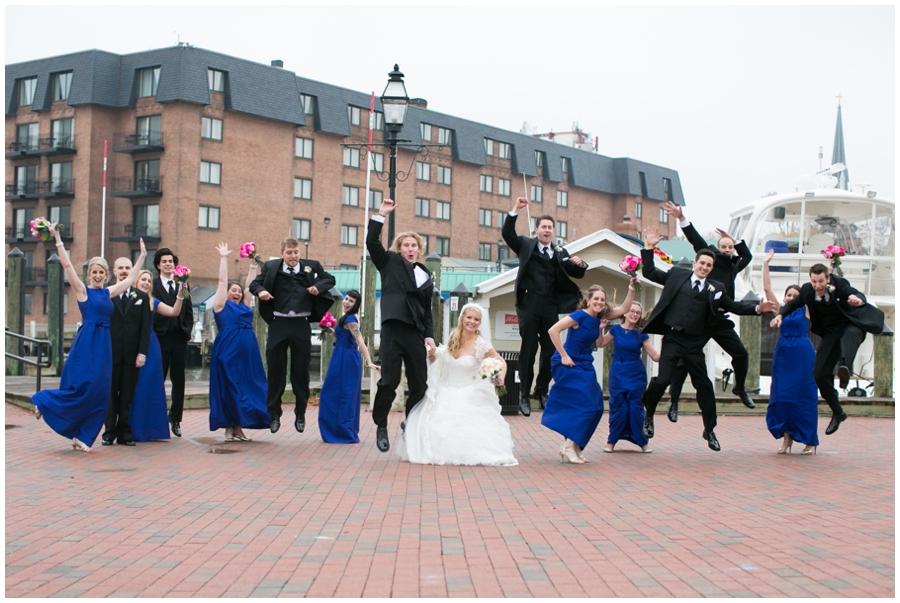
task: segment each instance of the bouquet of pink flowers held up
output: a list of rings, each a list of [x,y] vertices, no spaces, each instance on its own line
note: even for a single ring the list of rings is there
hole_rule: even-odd
[[[638,271],[642,269],[643,266],[641,258],[635,257],[637,256],[627,255],[619,264],[619,269],[627,274],[631,277],[635,277]],[[635,283],[634,287],[636,292],[640,292],[642,288],[640,283]]]
[[[176,282],[181,284],[182,288],[182,294],[184,299],[190,299],[190,292],[187,286],[187,282],[191,273],[190,269],[182,265],[177,265],[173,271],[173,280]]]
[[[257,251],[257,245],[253,242],[249,242],[244,244],[240,246],[240,258],[249,258],[261,266],[264,262],[259,255]]]
[[[829,245],[823,252],[823,256],[831,261],[832,268],[835,273],[842,277],[844,276],[842,269],[840,267],[842,263],[840,258],[845,255],[845,249],[842,247],[833,245]]]
[[[53,237],[51,229],[51,222],[42,216],[30,221],[31,235],[35,238],[40,238],[43,242],[47,242]],[[62,226],[57,224],[55,230],[60,231],[62,230]]]
[[[479,373],[482,379],[489,379],[495,383],[503,368],[503,364],[499,359],[488,357],[483,360],[479,368]],[[499,398],[507,393],[505,386],[495,386],[495,391]]]
[[[333,315],[329,312],[326,312],[322,319],[320,320],[319,324],[321,331],[318,337],[321,340],[325,340],[325,333],[333,333],[333,329],[337,326],[337,321]]]

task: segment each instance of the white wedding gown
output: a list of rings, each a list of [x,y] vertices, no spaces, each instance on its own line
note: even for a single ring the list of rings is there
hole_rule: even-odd
[[[492,381],[481,378],[478,372],[484,356],[492,347],[480,336],[475,344],[476,356],[465,355],[457,359],[442,345],[437,351],[437,359],[429,366],[426,395],[422,401],[413,408],[406,420],[405,445],[398,446],[398,454],[405,460],[418,464],[447,465],[492,465],[513,466],[519,463],[513,455],[513,443],[509,426],[502,416],[498,398]]]

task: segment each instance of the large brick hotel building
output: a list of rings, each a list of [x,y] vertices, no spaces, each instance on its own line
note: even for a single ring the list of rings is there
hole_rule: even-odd
[[[67,248],[76,264],[100,253],[103,233],[107,260],[137,255],[138,237],[143,236],[149,250],[171,247],[192,270],[195,284],[214,284],[219,260],[213,246],[224,240],[234,247],[253,239],[265,256],[277,254],[279,241],[290,233],[307,243],[309,255],[331,266],[358,265],[363,252],[366,158],[342,143],[367,141],[370,95],[299,77],[276,62],[268,66],[187,45],[123,55],[93,50],[6,66],[6,251],[17,247],[26,254],[26,319],[45,323],[46,260],[56,247],[30,237],[29,220],[41,214],[66,224]],[[396,229],[417,231],[427,238],[428,251],[455,257],[495,261],[509,251],[498,244],[503,215],[528,184],[530,197],[542,201],[542,211],[558,220],[558,238],[566,242],[606,227],[615,229],[626,213],[638,229],[664,220],[659,207],[667,198],[684,203],[677,171],[626,158],[613,158],[432,111],[421,100],[410,107],[401,137],[417,143],[447,144],[421,157],[401,148],[397,168],[410,176],[397,187]],[[104,141],[108,142],[108,177],[105,231],[102,227],[102,177]],[[387,184],[373,177],[370,202],[375,208],[387,193]],[[387,149],[376,147],[375,169],[387,168]],[[68,297],[68,323],[78,320],[74,298]],[[235,261],[233,275],[246,274],[246,264]],[[662,223],[662,232],[675,236],[675,223]],[[382,127],[381,103],[376,99],[376,126]],[[384,142],[384,130],[378,130],[374,142]]]

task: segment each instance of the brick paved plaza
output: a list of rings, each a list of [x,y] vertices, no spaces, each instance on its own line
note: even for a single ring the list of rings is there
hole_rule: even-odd
[[[140,444],[135,448],[95,446],[93,454],[78,453],[24,409],[6,404],[6,596],[236,596],[382,597],[470,596],[507,597],[718,596],[833,597],[894,596],[895,421],[852,416],[833,437],[823,435],[827,420],[820,417],[818,456],[779,456],[762,417],[722,417],[716,431],[724,451],[707,450],[699,416],[682,416],[675,426],[659,414],[653,454],[640,454],[634,446],[621,442],[615,455],[601,453],[607,427],[605,421],[586,453],[591,463],[582,466],[558,465],[559,437],[540,426],[540,415],[509,417],[520,465],[510,468],[412,466],[376,451],[371,416],[363,414],[360,446],[322,444],[311,407],[306,434],[296,434],[289,419],[278,434],[248,431],[254,442],[225,444],[208,432],[208,411],[186,411],[182,439]],[[398,440],[400,414],[393,414],[391,440]]]

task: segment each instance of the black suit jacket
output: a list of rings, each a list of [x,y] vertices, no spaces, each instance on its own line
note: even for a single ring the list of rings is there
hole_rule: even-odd
[[[381,242],[382,222],[372,219],[369,223],[366,245],[374,265],[381,273],[381,314],[382,322],[389,320],[401,320],[407,323],[410,318],[423,337],[433,339],[432,297],[434,290],[434,280],[429,270],[421,263],[410,264],[398,253],[386,250]],[[417,287],[413,266],[419,266],[428,275],[428,279],[421,285]]]
[[[113,364],[126,363],[133,366],[138,354],[147,355],[149,347],[150,335],[151,303],[147,294],[132,287],[127,293],[124,301],[117,296],[112,298],[114,310],[110,318],[110,331],[112,343],[112,352]]]
[[[309,321],[318,323],[329,310],[334,303],[334,299],[329,292],[334,287],[336,282],[334,277],[325,271],[321,264],[317,260],[300,259],[296,268],[302,274],[306,274],[309,281],[309,286],[314,286],[318,289],[319,295],[311,295],[303,291],[301,303],[302,312],[310,312]],[[279,258],[265,262],[259,274],[251,283],[249,287],[252,294],[258,296],[261,291],[273,292],[275,288],[275,277],[281,269],[283,260]],[[260,317],[267,323],[271,323],[274,317],[275,304],[273,300],[266,301],[258,299]],[[305,268],[311,269],[307,273]]]
[[[692,271],[677,267],[673,267],[667,272],[656,269],[654,262],[654,253],[652,249],[643,249],[641,253],[643,266],[642,275],[649,280],[665,286],[660,299],[645,322],[642,332],[660,334],[664,334],[670,330],[664,323],[666,310],[687,280],[691,277]],[[707,277],[706,282],[709,310],[701,322],[685,325],[685,333],[692,335],[708,335],[710,326],[721,320],[721,310],[742,315],[756,315],[756,304],[735,301],[728,295],[724,285]]]
[[[752,255],[744,240],[735,242],[735,249],[737,255],[731,256],[721,252],[715,245],[708,245],[703,237],[699,234],[691,223],[681,230],[696,252],[706,248],[710,250],[715,254],[714,267],[708,277],[724,284],[729,296],[734,298],[734,282],[736,277],[752,260]]]
[[[847,280],[831,273],[829,283],[834,289],[829,295],[829,304],[837,304],[841,312],[850,322],[864,331],[875,334],[881,334],[884,323],[884,312],[868,303],[859,307],[851,306],[847,300],[850,295],[855,295],[866,302],[866,297],[850,285]],[[810,309],[811,329],[816,335],[823,336],[825,328],[832,325],[823,324],[818,313],[813,310],[816,295],[812,284],[807,282],[801,286],[800,294],[783,306],[778,313],[785,318],[798,308],[807,305]]]
[[[572,282],[571,278],[581,279],[585,276],[588,265],[578,266],[570,261],[565,261],[570,255],[564,247],[560,252],[554,249],[553,260],[557,262],[562,269],[557,271],[557,287],[558,313],[571,313],[582,299],[582,294],[578,285]],[[519,284],[528,267],[530,259],[538,243],[537,238],[519,236],[516,232],[516,221],[518,216],[507,214],[502,229],[502,237],[507,244],[517,255],[519,259],[519,265],[515,285],[516,298],[515,303],[517,307],[521,304],[525,291]]]
[[[194,319],[191,300],[187,299],[183,302],[181,312],[178,317],[169,317],[158,314],[153,322],[153,328],[157,335],[165,335],[168,333],[180,330],[190,339],[193,327]],[[177,287],[176,285],[174,293],[170,294],[164,286],[159,275],[153,281],[152,289],[153,297],[170,306],[174,306],[176,301],[177,293]],[[190,287],[186,281],[184,288],[190,292]]]

